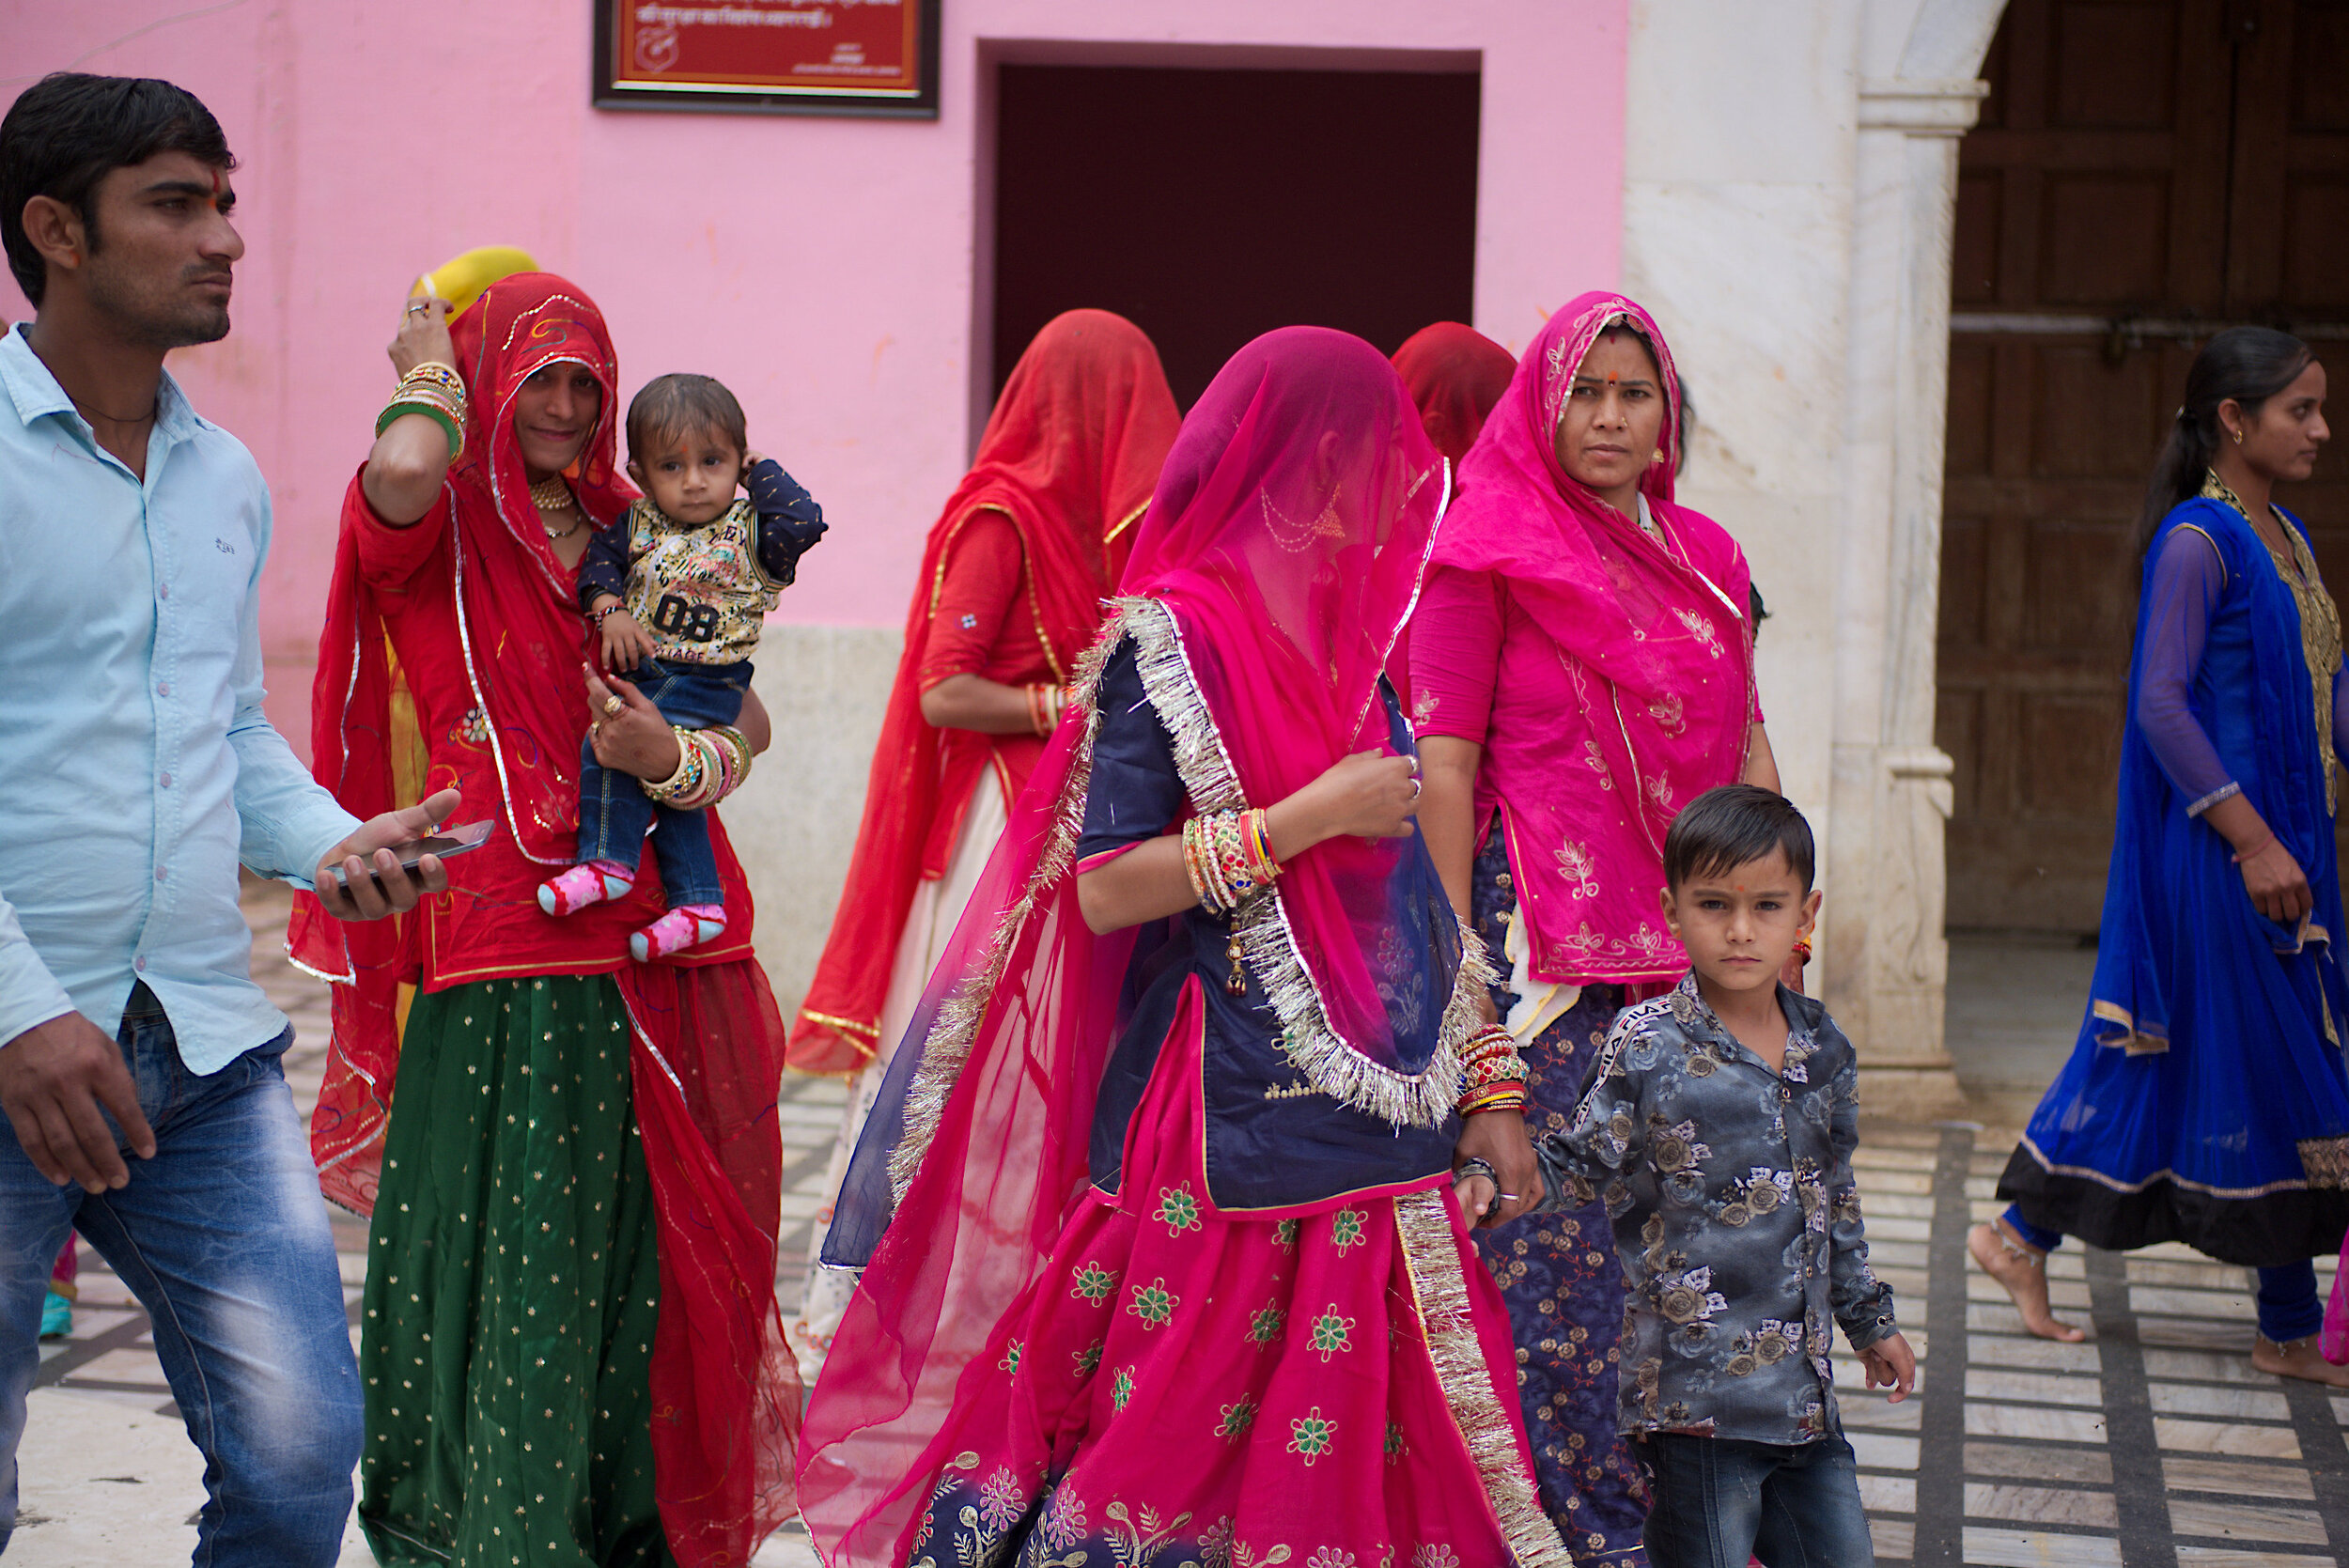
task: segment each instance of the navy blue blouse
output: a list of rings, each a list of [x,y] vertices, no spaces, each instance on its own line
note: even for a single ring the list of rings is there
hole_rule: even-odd
[[[1206,1174],[1210,1201],[1222,1210],[1282,1210],[1327,1203],[1364,1189],[1404,1185],[1449,1171],[1460,1126],[1455,1116],[1435,1128],[1396,1127],[1314,1091],[1283,1053],[1276,1016],[1252,974],[1241,995],[1227,991],[1229,926],[1223,919],[1196,907],[1143,928],[1125,980],[1120,1039],[1104,1074],[1091,1141],[1091,1171],[1097,1188],[1117,1192],[1126,1134],[1169,1036],[1184,984],[1196,974],[1204,1005],[1203,1083],[1206,1125]],[[1130,641],[1112,656],[1099,688],[1100,717],[1078,861],[1159,836],[1182,818],[1187,802],[1169,736],[1145,695]],[[1412,745],[1395,696],[1381,685],[1393,742],[1408,753]]]

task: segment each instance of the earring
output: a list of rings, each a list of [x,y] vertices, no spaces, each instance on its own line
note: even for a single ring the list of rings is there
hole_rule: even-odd
[[[1660,464],[1666,461],[1666,455],[1663,449],[1658,446],[1653,454],[1652,462]]]
[[[2240,446],[2243,441],[2242,430],[2238,429],[2232,432],[2232,438],[2235,443]]]

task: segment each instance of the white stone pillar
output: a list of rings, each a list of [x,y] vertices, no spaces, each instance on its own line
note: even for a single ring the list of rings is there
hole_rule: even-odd
[[[1871,1113],[1922,1117],[1954,1114],[1964,1104],[1943,1037],[1946,976],[1944,825],[1952,808],[1952,759],[1934,745],[1937,603],[1952,231],[1958,139],[1973,122],[1986,85],[1975,80],[1863,81],[1859,97],[1834,671],[1835,712],[1826,885],[1832,904],[1823,929],[1828,1004],[1861,1052],[1864,1106]]]

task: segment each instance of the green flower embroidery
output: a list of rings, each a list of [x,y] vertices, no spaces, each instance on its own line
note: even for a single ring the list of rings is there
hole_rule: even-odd
[[[1135,1387],[1131,1368],[1120,1367],[1114,1374],[1112,1385],[1112,1410],[1121,1413],[1127,1406]]]
[[[1299,1234],[1299,1222],[1297,1219],[1292,1218],[1275,1221],[1275,1242],[1285,1250],[1293,1250]]]
[[[1072,1296],[1081,1297],[1097,1306],[1100,1305],[1115,1288],[1115,1276],[1097,1264],[1088,1263],[1075,1274],[1072,1285]]]
[[[1336,1422],[1322,1416],[1316,1405],[1305,1416],[1290,1421],[1291,1436],[1286,1452],[1300,1455],[1308,1467],[1333,1448]]]
[[[1312,1348],[1317,1350],[1326,1365],[1332,1354],[1351,1350],[1350,1330],[1356,1320],[1339,1314],[1333,1303],[1329,1310],[1313,1320],[1311,1334]]]
[[[1398,1423],[1389,1422],[1387,1426],[1384,1447],[1385,1457],[1390,1464],[1397,1463],[1408,1452],[1402,1429]]]
[[[1179,1304],[1179,1299],[1165,1289],[1163,1278],[1158,1278],[1148,1286],[1139,1286],[1134,1291],[1128,1309],[1143,1321],[1145,1330],[1164,1326],[1170,1321],[1174,1308]]]
[[[1268,1347],[1278,1343],[1283,1335],[1286,1312],[1275,1303],[1268,1303],[1267,1307],[1252,1313],[1247,1337],[1260,1348]]]
[[[1091,1346],[1071,1354],[1078,1375],[1081,1377],[1088,1377],[1097,1372],[1102,1358],[1105,1346],[1102,1341],[1097,1340]]]
[[[1010,1342],[1003,1355],[999,1361],[999,1369],[1016,1375],[1019,1372],[1023,1346],[1018,1342]]]
[[[1200,1228],[1200,1206],[1196,1198],[1190,1190],[1187,1181],[1174,1188],[1161,1190],[1156,1218],[1170,1228],[1171,1233],[1178,1236],[1185,1231]]]
[[[1341,1255],[1362,1241],[1366,1224],[1366,1217],[1362,1211],[1346,1207],[1334,1213],[1332,1224],[1332,1243]]]
[[[1221,1420],[1215,1434],[1236,1443],[1252,1430],[1259,1407],[1252,1396],[1243,1394],[1237,1402],[1221,1407]]]

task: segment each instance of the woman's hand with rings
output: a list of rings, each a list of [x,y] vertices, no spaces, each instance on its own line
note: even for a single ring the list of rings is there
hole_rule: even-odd
[[[447,325],[450,303],[443,298],[410,300],[404,307],[398,333],[387,349],[397,374],[403,377],[420,364],[438,363],[454,366],[458,358]]]
[[[659,781],[674,775],[681,759],[680,741],[652,702],[630,683],[615,675],[606,679],[583,663],[589,706],[597,716],[590,724],[589,737],[597,761],[603,767],[644,780]]]

